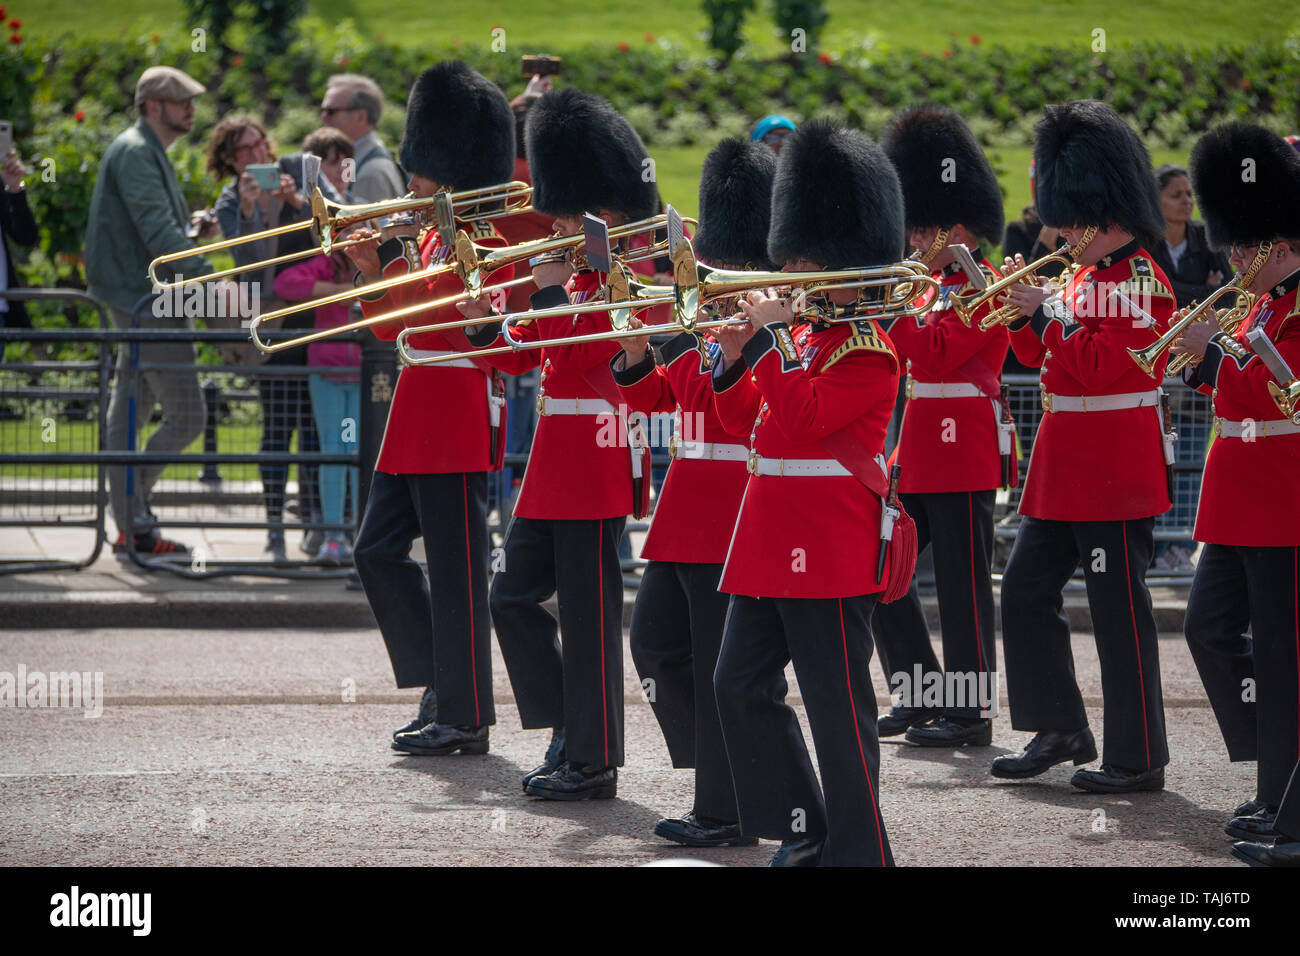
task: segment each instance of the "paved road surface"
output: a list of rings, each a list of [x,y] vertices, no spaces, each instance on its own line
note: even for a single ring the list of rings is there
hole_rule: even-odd
[[[0,632],[0,671],[103,671],[105,701],[102,717],[87,720],[80,709],[0,709],[0,864],[407,864],[418,865],[495,864],[632,865],[690,854],[657,840],[650,831],[657,817],[689,807],[690,772],[673,770],[626,653],[628,766],[621,772],[617,801],[564,804],[536,800],[519,792],[519,776],[537,762],[549,738],[545,731],[521,731],[500,656],[495,656],[497,719],[488,756],[423,758],[400,756],[386,745],[391,730],[411,717],[419,693],[394,690],[383,646],[375,631],[85,630]],[[1230,765],[1181,636],[1167,635],[1160,644],[1173,761],[1164,793],[1105,797],[1074,791],[1063,766],[1030,783],[998,783],[985,772],[992,756],[1021,748],[1027,737],[1010,729],[1004,706],[991,750],[948,752],[885,742],[881,785],[883,814],[900,866],[970,862],[999,865],[1232,864],[1222,826],[1231,807],[1254,793],[1254,764]],[[1100,685],[1091,634],[1075,638],[1075,656],[1096,735],[1101,744]],[[733,848],[692,854],[732,866],[764,863],[775,847],[767,841],[756,848]]]

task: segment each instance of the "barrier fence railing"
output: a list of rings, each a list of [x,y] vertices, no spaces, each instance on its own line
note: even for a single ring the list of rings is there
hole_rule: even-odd
[[[108,309],[82,291],[29,289],[4,292],[12,299],[66,302],[96,312],[100,328],[0,330],[0,528],[86,529],[94,534],[85,558],[0,558],[0,573],[86,568],[97,559],[108,531],[111,468],[122,466],[128,487],[149,467],[164,467],[151,496],[155,515],[137,515],[129,493],[121,527],[128,542],[147,527],[193,529],[218,536],[228,529],[315,533],[355,531],[381,441],[398,372],[391,345],[364,335],[359,366],[323,366],[140,361],[141,344],[231,346],[248,344],[244,330],[111,329]],[[159,451],[131,446],[137,431],[128,414],[127,447],[107,448],[113,370],[129,377],[123,394],[135,397],[131,413],[142,419],[151,377],[187,379],[200,398],[202,425],[192,429],[194,450]],[[1202,464],[1212,422],[1209,400],[1172,379],[1167,382],[1179,435],[1173,510],[1157,520],[1157,541],[1190,543]],[[235,574],[283,577],[338,577],[349,571],[321,565],[312,553],[277,564],[271,559],[196,552],[188,563],[154,558],[127,546],[120,556],[140,566],[198,579]],[[308,398],[310,377],[325,373],[359,374],[360,402],[352,451],[328,453],[315,450],[315,425]],[[489,527],[495,545],[501,545],[513,492],[527,463],[531,417],[523,417],[513,427],[526,433],[489,482]],[[1024,477],[1041,413],[1037,374],[1006,375]],[[325,521],[311,484],[320,466],[344,466],[348,491],[343,520]],[[997,494],[995,569],[1003,567],[1018,527],[1018,489]],[[1149,582],[1187,583],[1188,567],[1153,567]],[[625,579],[635,587],[639,562],[624,554]],[[669,460],[664,448],[655,447],[654,468],[659,481]],[[525,390],[512,414],[528,413],[533,397]],[[43,357],[15,355],[14,343],[23,343]],[[128,360],[112,360],[115,344],[128,349]],[[644,531],[648,523],[628,521],[628,532]],[[670,430],[655,428],[651,433],[664,438]],[[283,515],[297,513],[291,525]]]

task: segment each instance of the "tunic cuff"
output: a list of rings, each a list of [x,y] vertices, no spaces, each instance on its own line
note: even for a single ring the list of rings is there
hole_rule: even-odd
[[[655,356],[652,348],[647,348],[642,359],[638,362],[630,366],[626,366],[627,352],[621,351],[610,360],[610,367],[615,383],[620,386],[626,387],[635,385],[651,374],[655,367]]]

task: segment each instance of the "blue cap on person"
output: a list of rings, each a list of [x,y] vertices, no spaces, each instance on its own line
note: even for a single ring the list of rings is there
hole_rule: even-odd
[[[779,152],[786,136],[797,128],[793,121],[784,115],[776,114],[771,114],[760,120],[753,130],[750,138],[752,142],[763,142],[775,151]]]

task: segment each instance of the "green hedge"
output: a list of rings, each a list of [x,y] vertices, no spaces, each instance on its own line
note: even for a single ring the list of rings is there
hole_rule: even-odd
[[[651,148],[710,144],[723,135],[746,131],[758,117],[776,110],[800,120],[827,115],[875,133],[895,110],[922,101],[942,102],[960,111],[987,146],[1026,146],[1032,141],[1032,126],[1043,104],[1082,97],[1103,98],[1124,115],[1155,145],[1186,149],[1199,131],[1230,118],[1250,118],[1283,133],[1300,131],[1300,52],[1292,45],[1259,46],[1231,45],[1196,52],[1171,44],[1149,43],[1118,47],[1100,55],[1075,49],[1037,48],[1019,52],[983,45],[973,36],[936,57],[922,51],[864,52],[842,61],[823,53],[759,61],[738,53],[724,69],[716,60],[690,56],[668,42],[552,51],[565,56],[565,82],[604,94],[627,115]],[[0,115],[12,119],[29,165],[53,158],[54,184],[29,180],[47,256],[34,258],[32,280],[74,283],[79,277],[77,258],[99,154],[129,121],[133,84],[143,68],[159,62],[179,66],[207,84],[212,94],[199,100],[195,142],[174,146],[172,155],[188,197],[195,207],[212,202],[218,185],[205,174],[200,153],[201,131],[230,110],[246,110],[266,119],[286,152],[318,122],[316,108],[329,74],[346,70],[368,73],[382,85],[395,108],[386,111],[381,132],[391,144],[400,140],[406,91],[418,71],[441,58],[460,57],[513,93],[521,87],[517,56],[469,46],[414,50],[360,39],[350,20],[329,26],[309,17],[285,54],[268,61],[236,50],[193,52],[189,32],[182,26],[131,41],[29,40],[0,54]]]

